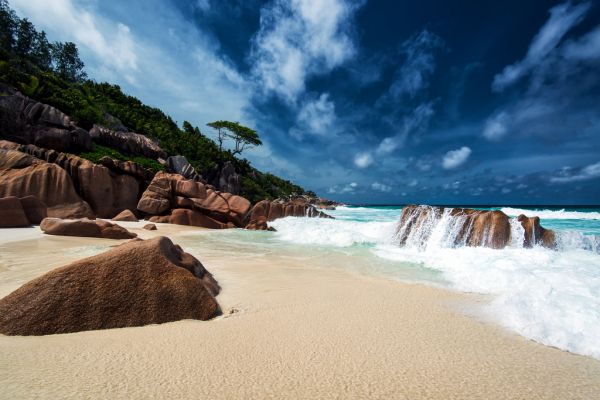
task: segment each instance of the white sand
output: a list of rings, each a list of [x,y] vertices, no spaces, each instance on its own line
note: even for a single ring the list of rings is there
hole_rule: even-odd
[[[248,260],[230,253],[219,256],[218,252],[207,255],[196,254],[222,285],[224,291],[217,297],[225,311],[235,309],[235,313],[208,322],[186,321],[151,326],[38,337],[0,337],[0,398],[12,399],[47,398],[175,399],[180,398],[275,398],[512,399],[596,399],[600,390],[600,361],[536,344],[495,326],[461,315],[457,305],[474,303],[482,299],[437,289],[356,275],[333,268],[318,268],[274,255]],[[115,241],[45,236],[37,239],[0,246],[0,295],[5,295],[23,282],[74,259],[98,252]],[[164,225],[154,232],[141,232],[145,237],[198,229]]]

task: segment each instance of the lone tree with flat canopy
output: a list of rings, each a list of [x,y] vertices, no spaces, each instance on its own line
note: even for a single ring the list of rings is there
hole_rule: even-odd
[[[219,143],[219,149],[223,151],[223,142],[227,139],[232,139],[235,143],[235,147],[231,151],[234,156],[237,154],[240,155],[245,150],[246,150],[263,144],[256,131],[250,128],[244,126],[236,122],[224,121],[220,120],[206,124],[217,131],[217,139]]]

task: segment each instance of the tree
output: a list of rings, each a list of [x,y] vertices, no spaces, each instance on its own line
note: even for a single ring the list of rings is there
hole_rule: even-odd
[[[206,124],[217,131],[217,139],[219,143],[219,150],[222,151],[223,147],[223,142],[227,139],[233,140],[235,144],[234,148],[231,152],[235,156],[236,154],[240,155],[243,151],[263,144],[256,131],[242,125],[237,122],[224,121],[220,120]]]
[[[36,34],[33,49],[32,55],[31,56],[34,63],[40,68],[44,70],[50,70],[52,66],[52,47],[48,40],[47,41],[46,33],[43,31]]]
[[[3,50],[10,52],[13,50],[15,43],[15,35],[19,19],[14,12],[9,6],[6,0],[0,0],[0,45]]]
[[[16,42],[14,51],[17,56],[24,58],[29,58],[32,54],[34,49],[34,45],[37,34],[37,32],[33,24],[26,18],[19,20],[16,32]]]
[[[83,69],[84,65],[83,61],[79,58],[78,50],[76,46],[73,42],[69,42],[63,43],[57,42],[52,45],[53,60],[55,65],[55,71],[64,79],[70,82],[82,82],[87,76]]]

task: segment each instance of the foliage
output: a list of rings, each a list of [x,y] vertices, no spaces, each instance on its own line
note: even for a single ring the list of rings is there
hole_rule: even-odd
[[[92,162],[97,163],[102,157],[107,156],[114,159],[122,161],[133,161],[143,166],[156,172],[165,170],[165,167],[157,161],[146,157],[129,157],[118,151],[112,148],[100,145],[98,143],[94,143],[93,151],[80,153],[79,156]]]
[[[262,145],[262,143],[256,131],[242,125],[237,122],[233,122],[221,120],[206,124],[217,131],[219,146],[219,150],[223,151],[223,143],[225,139],[232,139],[235,144],[234,150],[231,152],[235,156],[236,154],[240,155],[244,150],[252,148],[252,147]]]
[[[206,177],[212,176],[226,160],[232,162],[236,170],[242,177],[242,195],[254,202],[264,199],[306,193],[302,188],[274,175],[261,173],[251,166],[247,160],[235,157],[250,147],[263,144],[256,132],[235,122],[217,121],[208,125],[224,131],[224,138],[235,140],[235,148],[231,151],[225,150],[185,120],[181,130],[175,121],[159,109],[145,105],[138,99],[124,93],[119,86],[87,80],[83,63],[79,58],[77,47],[74,43],[49,43],[44,32],[39,32],[25,19],[19,19],[4,0],[0,0],[0,82],[13,86],[35,100],[54,106],[72,117],[80,127],[90,130],[94,124],[107,125],[114,123],[114,116],[131,130],[145,135],[156,141],[170,155],[179,154],[185,156],[195,169]],[[165,169],[158,161],[140,157],[131,158],[113,149],[96,144],[94,151],[80,154],[80,156],[95,162],[105,155],[120,160],[130,159],[156,171]]]

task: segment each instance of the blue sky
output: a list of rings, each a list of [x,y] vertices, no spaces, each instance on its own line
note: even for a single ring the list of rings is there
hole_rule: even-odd
[[[219,119],[236,120],[259,131],[265,145],[246,154],[255,166],[291,180],[328,198],[355,203],[538,204],[600,204],[600,5],[584,1],[455,1],[295,0],[286,1],[146,0],[10,0],[11,7],[48,33],[51,39],[77,42],[91,78],[117,84],[146,103],[161,108],[180,123],[187,119],[210,135],[205,123]]]

